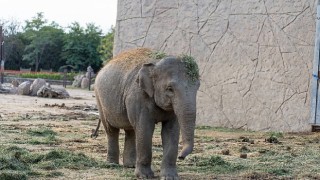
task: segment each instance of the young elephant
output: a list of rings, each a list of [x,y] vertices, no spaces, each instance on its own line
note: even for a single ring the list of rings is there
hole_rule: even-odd
[[[95,81],[95,90],[100,117],[106,131],[108,142],[108,147],[107,161],[113,163],[119,163],[119,129],[124,129],[125,133],[125,142],[123,156],[123,164],[127,167],[135,167],[135,176],[142,178],[150,178],[155,176],[151,169],[152,149],[152,138],[156,122],[162,122],[162,127],[161,134],[163,149],[163,157],[161,167],[161,177],[167,179],[174,178],[178,178],[176,167],[176,161],[178,154],[179,133],[181,129],[183,148],[178,157],[183,160],[193,150],[194,138],[194,132],[196,116],[196,97],[197,91],[200,85],[199,78],[198,67],[193,58],[189,56],[177,57],[169,56],[157,61],[155,54],[151,50],[143,48],[139,48],[120,54],[108,63],[98,74]]]

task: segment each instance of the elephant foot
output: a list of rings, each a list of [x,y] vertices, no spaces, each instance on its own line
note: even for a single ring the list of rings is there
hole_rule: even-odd
[[[113,164],[119,164],[119,162],[118,158],[112,158],[108,157],[107,160],[108,163]]]
[[[165,168],[167,169],[162,169],[160,175],[161,173],[161,180],[179,180],[179,177],[177,173],[176,168]]]
[[[150,178],[154,178],[154,174],[152,170],[151,171],[151,167],[146,167],[138,166],[140,167],[136,167],[135,170],[135,175],[137,178],[141,178],[145,179],[145,178],[149,179]]]
[[[123,165],[124,167],[129,168],[135,168],[135,163],[133,162],[124,162]]]
[[[179,177],[177,176],[174,177],[170,176],[163,176],[162,175],[161,180],[179,180]]]

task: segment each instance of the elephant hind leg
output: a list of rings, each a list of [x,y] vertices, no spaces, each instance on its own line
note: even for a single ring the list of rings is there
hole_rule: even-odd
[[[100,100],[98,97],[100,96],[96,96],[97,98],[97,105],[100,117],[99,122],[101,121],[103,125],[107,135],[107,141],[108,139],[107,146],[107,161],[110,163],[114,163],[119,164],[119,129],[111,126],[108,122],[106,115],[107,114],[103,111]]]
[[[126,167],[134,168],[135,167],[136,157],[136,153],[135,138],[135,134],[134,130],[125,130],[125,142],[123,156],[123,165]]]
[[[109,125],[108,127],[108,131],[106,131],[107,135],[108,144],[107,149],[107,161],[110,163],[114,163],[119,164],[119,132],[120,130]]]

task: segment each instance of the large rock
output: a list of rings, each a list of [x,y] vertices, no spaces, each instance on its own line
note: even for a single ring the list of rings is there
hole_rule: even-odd
[[[11,83],[5,83],[1,85],[1,82],[0,85],[0,93],[13,94],[17,94],[18,90],[18,87],[14,87]]]
[[[30,81],[26,81],[22,83],[18,86],[18,94],[21,95],[29,95],[30,93],[31,82]]]
[[[32,96],[36,96],[38,91],[41,87],[46,85],[46,81],[43,79],[37,78],[39,79],[34,80],[30,88],[30,91]]]
[[[81,82],[81,88],[84,88],[82,89],[87,88],[89,87],[89,79],[86,77],[84,77]]]
[[[86,76],[82,74],[76,76],[75,75],[74,80],[72,84],[73,87],[79,87],[77,88],[81,87],[81,85],[82,79]]]
[[[18,87],[14,87],[13,85],[13,87],[9,89],[9,94],[18,94]]]
[[[94,91],[94,89],[95,85],[93,84],[90,85],[90,90],[93,91]]]
[[[69,93],[63,88],[62,87],[60,88],[55,88],[47,86],[43,86],[38,90],[37,95],[38,97],[53,98],[60,98],[58,99],[68,98],[70,97]]]
[[[19,82],[17,79],[13,79],[12,82],[13,87],[18,87],[20,83]]]
[[[97,75],[93,72],[92,71],[90,76],[90,72],[86,72],[86,75],[85,75],[88,79],[90,77],[91,78],[95,78],[96,76]]]
[[[221,1],[205,0],[191,1],[169,0],[119,1],[115,41],[113,54],[116,55],[125,50],[137,47],[148,47],[155,50],[159,50],[171,55],[190,54],[198,61],[201,77],[201,84],[197,99],[197,124],[267,131],[310,131],[310,97],[312,64],[314,48],[317,0],[225,0]]]

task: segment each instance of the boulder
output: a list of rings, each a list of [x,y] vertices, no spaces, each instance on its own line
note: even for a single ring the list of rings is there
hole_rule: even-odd
[[[83,77],[85,78],[82,78],[81,84],[81,88],[84,88],[82,89],[87,88],[89,87],[89,79],[87,77]]]
[[[85,75],[87,78],[92,77],[90,78],[95,78],[96,76],[97,75],[93,72],[91,72],[91,76],[90,77],[90,72],[86,72],[86,75]]]
[[[30,87],[30,91],[32,96],[36,96],[38,91],[41,87],[46,85],[46,81],[43,79],[37,78],[39,79],[34,80],[31,86]]]
[[[63,99],[66,98],[70,97],[69,93],[63,88],[55,88],[47,86],[43,86],[38,90],[37,95],[38,97],[53,98]]]
[[[0,85],[0,93],[15,94],[17,94],[18,90],[18,87],[14,87],[11,83],[5,83],[1,85],[1,82]]]
[[[9,89],[9,94],[18,94],[18,87],[13,87]]]
[[[93,91],[94,91],[94,84],[91,84],[90,86],[90,90]]]
[[[29,95],[30,93],[30,89],[31,83],[30,81],[26,81],[22,83],[18,86],[18,90],[17,90],[19,95]]]
[[[80,75],[78,75],[74,77],[74,80],[72,84],[73,87],[79,87],[77,88],[81,87],[81,85],[82,79],[86,76],[82,74]]]
[[[20,83],[19,82],[17,79],[13,79],[12,82],[13,87],[18,87]]]

